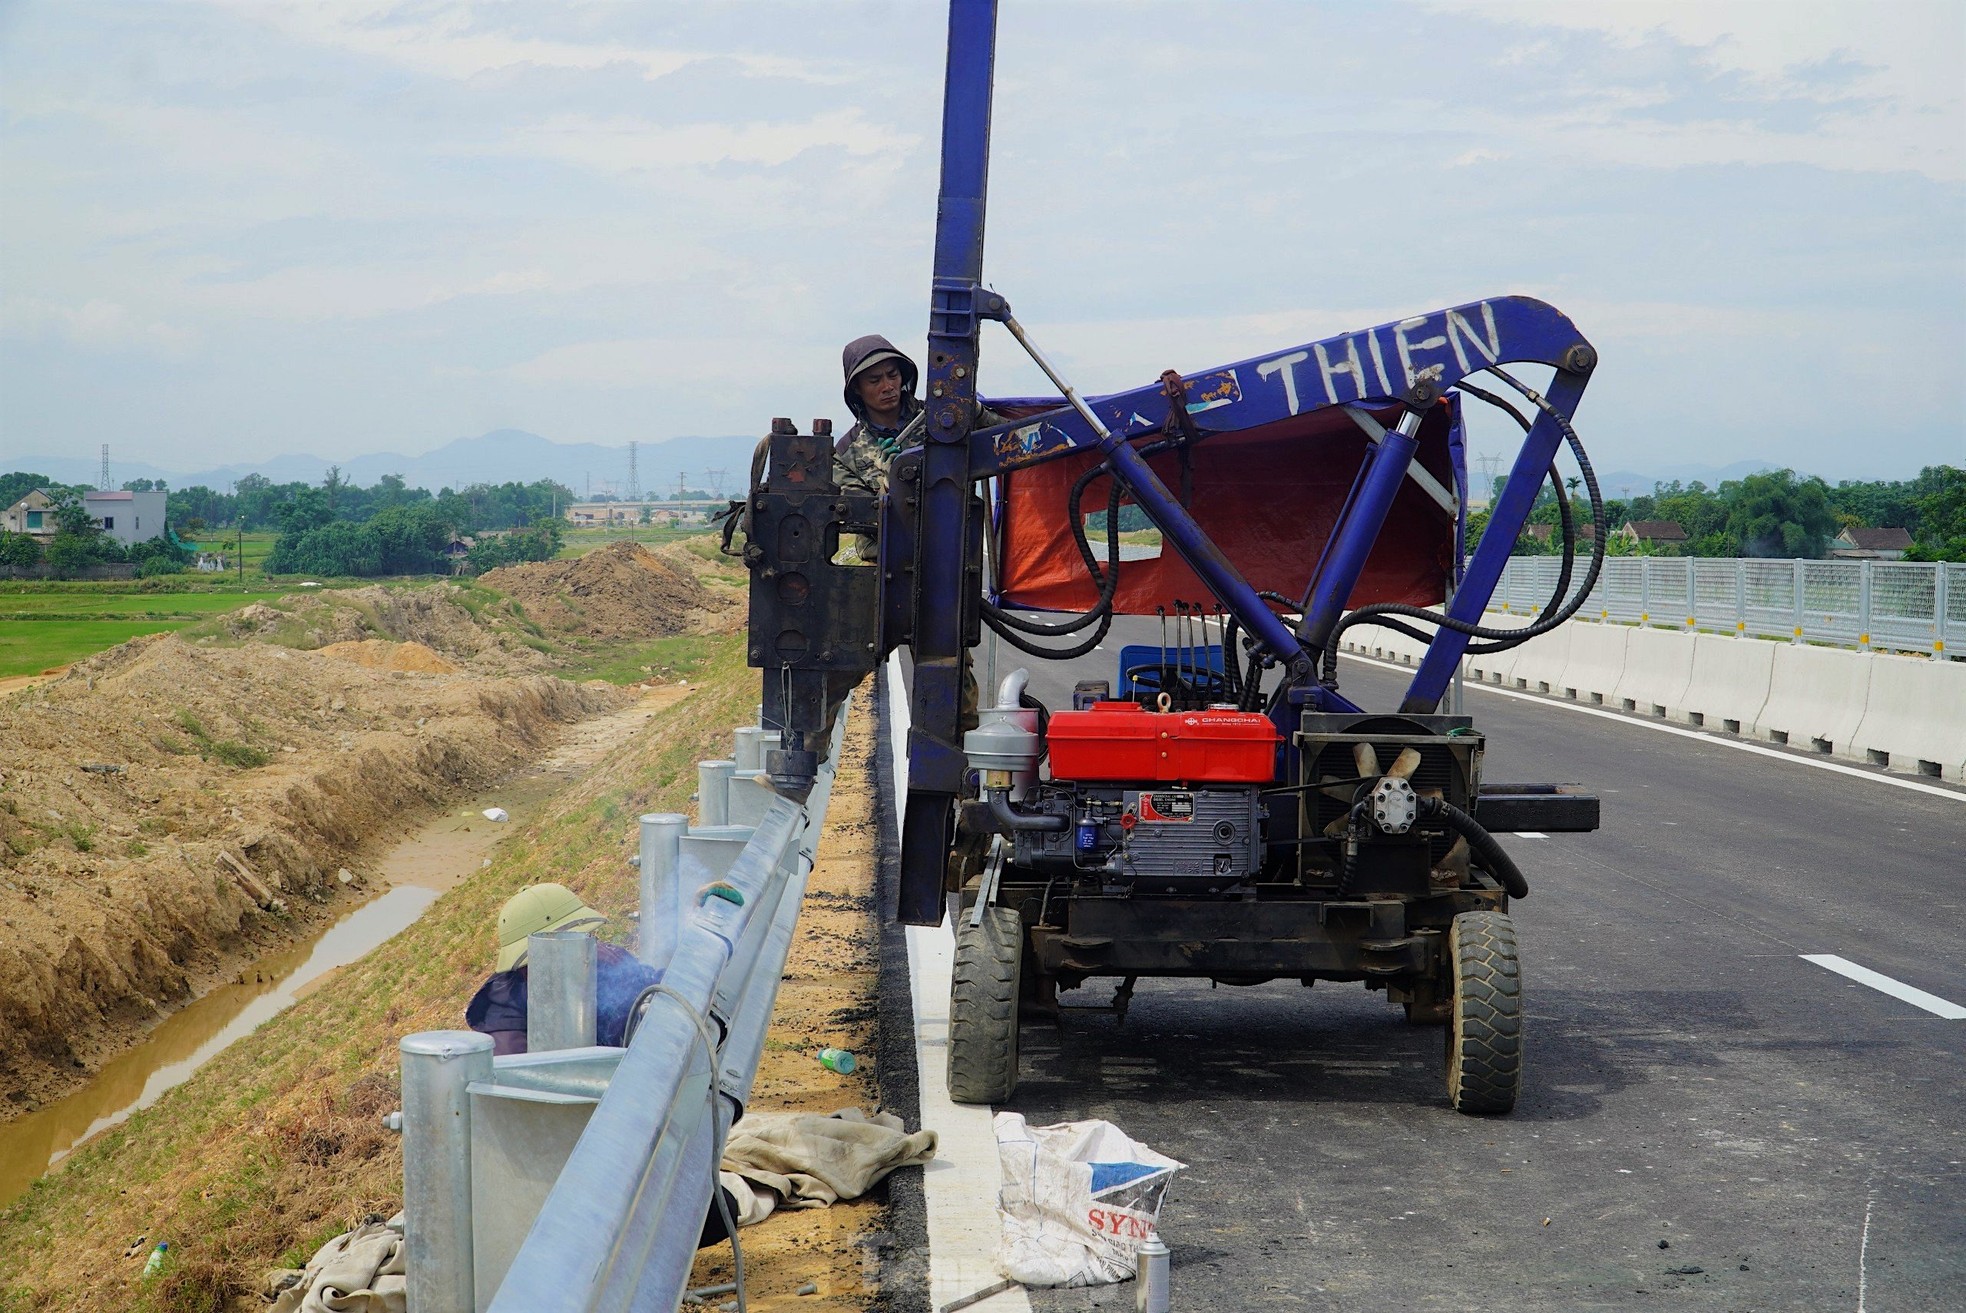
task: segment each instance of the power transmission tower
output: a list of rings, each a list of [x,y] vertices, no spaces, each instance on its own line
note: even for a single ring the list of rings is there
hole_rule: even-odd
[[[729,475],[727,471],[722,469],[713,469],[705,472],[705,477],[710,486],[709,490],[714,498],[718,500],[724,499]]]
[[[626,500],[633,502],[641,499],[638,470],[638,442],[631,440],[628,445],[628,472]]]
[[[685,490],[685,482],[686,476],[684,472],[679,471],[677,477],[677,495],[676,499],[679,509],[684,499]]]
[[[98,487],[100,491],[111,491],[109,465],[109,447],[107,443],[102,443],[100,449],[100,467]]]
[[[1484,501],[1492,501],[1494,493],[1495,473],[1500,457],[1494,454],[1484,454],[1476,457],[1476,463],[1483,475],[1483,484],[1479,491]]]

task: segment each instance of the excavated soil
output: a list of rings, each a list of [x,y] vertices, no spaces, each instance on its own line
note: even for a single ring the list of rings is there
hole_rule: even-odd
[[[284,596],[271,603],[255,603],[180,633],[184,640],[198,646],[221,646],[251,641],[298,649],[334,648],[347,654],[373,642],[412,642],[454,665],[487,674],[515,674],[548,670],[552,659],[541,649],[543,632],[510,601],[461,584],[447,583],[406,588],[381,585]],[[369,662],[358,654],[350,659]]]
[[[457,673],[461,667],[422,644],[413,641],[398,643],[377,639],[335,643],[319,649],[323,655],[349,661],[366,668],[393,671],[446,674]]]
[[[24,1110],[72,1088],[161,1017],[266,951],[299,936],[344,898],[339,869],[365,870],[380,846],[455,796],[486,786],[547,751],[567,725],[625,704],[622,690],[538,675],[503,679],[415,671],[451,665],[426,647],[388,644],[330,653],[265,645],[202,646],[155,634],[79,662],[63,677],[0,699],[0,980],[0,1109]]]
[[[636,542],[621,540],[574,559],[501,567],[480,577],[479,584],[517,600],[527,617],[555,633],[591,638],[614,639],[663,637],[703,628],[696,622],[708,612],[725,610],[723,598],[707,591],[687,568],[680,568]]]

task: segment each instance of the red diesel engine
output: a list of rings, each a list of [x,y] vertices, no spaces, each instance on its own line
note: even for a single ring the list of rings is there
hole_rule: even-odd
[[[998,712],[966,740],[972,764],[982,770],[985,797],[998,821],[1015,839],[1014,863],[1043,873],[1093,882],[1107,892],[1183,896],[1222,892],[1257,875],[1263,861],[1262,827],[1266,816],[1261,790],[1275,781],[1279,736],[1268,717],[1227,708],[1153,712],[1132,701],[1100,701],[1083,710],[1054,712],[1042,732],[1051,779],[1036,779],[1039,736],[1034,713],[1025,722]]]

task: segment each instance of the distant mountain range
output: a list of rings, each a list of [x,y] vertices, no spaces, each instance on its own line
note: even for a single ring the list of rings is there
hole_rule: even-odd
[[[342,479],[359,486],[371,486],[386,474],[400,474],[410,486],[437,490],[479,483],[529,482],[552,477],[580,495],[627,492],[629,448],[588,443],[559,443],[523,430],[501,429],[476,437],[458,439],[419,456],[379,453],[335,461],[311,455],[283,455],[266,460],[198,470],[168,469],[111,455],[110,476],[115,486],[137,479],[164,479],[173,490],[202,485],[224,492],[239,478],[256,472],[277,483],[300,481],[318,485],[331,465],[340,465]],[[637,480],[645,496],[675,491],[680,474],[691,488],[704,488],[715,482],[710,472],[723,471],[723,485],[731,490],[747,483],[756,434],[678,438],[639,444],[636,454]],[[35,472],[62,483],[95,485],[100,460],[67,456],[6,457],[6,468]]]

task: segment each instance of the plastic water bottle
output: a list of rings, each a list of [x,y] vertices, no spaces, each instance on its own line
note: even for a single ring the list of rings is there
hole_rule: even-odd
[[[858,1066],[853,1052],[836,1048],[826,1048],[818,1052],[817,1059],[825,1068],[840,1074],[852,1074]]]
[[[169,1246],[167,1242],[159,1242],[154,1248],[145,1265],[142,1275],[146,1279],[155,1277],[162,1271]]]
[[[1170,1274],[1171,1252],[1155,1231],[1136,1250],[1136,1313],[1170,1313]]]

